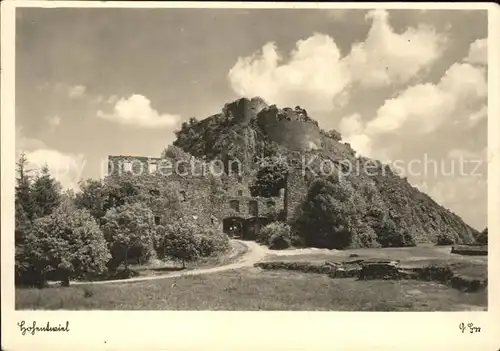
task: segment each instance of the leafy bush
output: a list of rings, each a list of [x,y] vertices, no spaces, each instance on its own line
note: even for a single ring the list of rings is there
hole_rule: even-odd
[[[182,262],[185,268],[185,262],[193,261],[201,257],[205,257],[217,255],[226,252],[229,248],[229,238],[224,233],[220,232],[215,228],[202,226],[198,223],[187,218],[183,218],[178,221],[167,225],[163,227],[157,232],[158,238],[158,243],[157,247],[158,253],[158,257],[164,258],[168,257]]]
[[[201,257],[205,257],[217,255],[225,252],[230,248],[229,240],[228,236],[214,228],[210,228],[205,230],[200,236],[200,244],[199,251]]]
[[[285,249],[292,246],[292,239],[291,230],[289,225],[281,222],[272,222],[261,229],[258,239],[263,243],[267,245],[271,249]]]
[[[90,274],[103,272],[110,257],[103,234],[92,216],[86,210],[74,210],[68,211],[68,207],[60,207],[50,215],[36,220],[31,231],[25,238],[24,253],[32,274],[36,275],[38,283],[44,283],[47,278],[62,280],[64,285],[69,285],[69,278],[80,278]]]
[[[194,261],[200,257],[202,242],[202,240],[198,232],[199,228],[196,224],[191,222],[188,220],[180,220],[178,222],[166,225],[164,235],[161,246],[162,254],[163,257],[168,257],[181,262],[184,269],[185,267],[185,262]]]
[[[440,233],[437,238],[437,245],[453,245],[455,242],[454,238],[448,233]]]
[[[377,240],[382,247],[401,247],[412,246],[416,245],[416,244],[412,236],[407,232],[398,227],[393,219],[386,215],[379,224],[375,227],[375,231],[377,235]]]
[[[154,252],[153,240],[156,233],[156,225],[154,224],[152,211],[143,203],[138,202],[136,203],[127,203],[116,208],[112,208],[108,210],[103,218],[103,231],[113,259],[110,263],[110,268],[115,269],[123,262],[128,269],[129,259],[136,259],[140,262],[144,262],[148,260]]]

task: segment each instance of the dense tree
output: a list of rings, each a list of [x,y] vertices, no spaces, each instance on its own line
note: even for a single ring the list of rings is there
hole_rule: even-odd
[[[104,187],[103,182],[99,180],[88,179],[84,181],[82,180],[79,184],[80,190],[75,196],[75,204],[78,208],[85,209],[89,211],[91,215],[99,221],[106,213],[109,208],[108,197],[105,191]]]
[[[150,258],[153,253],[154,247],[154,237],[157,229],[154,220],[152,211],[146,204],[140,202],[126,203],[121,206],[109,209],[103,219],[103,223],[102,228],[112,256],[111,268],[117,268],[122,262],[128,270],[129,260],[133,258],[143,262]]]
[[[318,178],[312,182],[307,194],[298,218],[296,220],[295,227],[298,232],[304,239],[306,245],[310,246],[341,249],[349,247],[352,242],[352,235],[349,225],[349,216],[354,216],[353,205],[350,201],[349,189],[347,185],[342,183],[334,184],[325,179]]]
[[[182,262],[182,267],[185,268],[185,263],[188,262],[193,261],[199,258],[201,254],[201,248],[202,242],[199,233],[199,226],[188,220],[181,220],[177,222],[169,224],[165,226],[164,235],[161,248],[164,256]]]
[[[276,156],[274,157],[267,157],[260,161],[259,168],[258,168],[254,184],[251,185],[250,190],[253,196],[261,196],[265,197],[278,196],[280,189],[284,188],[286,184],[286,179],[289,169],[286,159]]]
[[[116,176],[109,176],[104,179],[104,188],[103,190],[105,199],[104,208],[106,211],[113,207],[118,207],[128,203],[139,202],[144,201],[144,194],[141,190],[140,181],[143,176],[137,176],[130,173],[126,173],[118,177]]]
[[[47,216],[37,219],[34,223],[32,232],[26,238],[26,255],[31,269],[31,273],[35,275],[38,283],[43,284],[49,278],[61,280],[65,286],[69,285],[70,278],[81,278],[90,273],[99,273],[104,271],[110,256],[103,234],[94,219],[87,211],[75,209],[65,206],[61,206]]]
[[[78,208],[85,208],[97,219],[103,218],[107,211],[112,208],[134,203],[139,202],[144,203],[151,208],[160,208],[165,216],[172,216],[174,219],[181,211],[175,181],[169,181],[164,177],[158,174],[145,174],[136,176],[128,174],[119,177],[113,176],[107,177],[102,181],[90,179],[79,183],[81,191],[75,195],[75,202]]]
[[[67,189],[62,192],[61,197],[61,201],[59,207],[61,207],[69,211],[78,209],[75,202],[76,200],[76,195],[73,189]]]

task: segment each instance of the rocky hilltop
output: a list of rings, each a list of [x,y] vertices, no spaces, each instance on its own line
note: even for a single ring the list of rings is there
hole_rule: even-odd
[[[409,184],[407,180],[394,173],[389,166],[378,161],[356,156],[355,152],[348,143],[342,142],[340,134],[334,130],[328,132],[321,129],[316,121],[310,117],[305,109],[299,106],[282,108],[266,103],[263,99],[256,97],[251,99],[243,98],[226,104],[220,113],[201,120],[193,119],[184,123],[178,132],[174,145],[195,156],[207,160],[216,159],[227,160],[237,158],[250,168],[255,167],[257,159],[279,153],[286,156],[289,160],[306,155],[315,159],[310,166],[314,171],[325,159],[337,164],[341,171],[344,163],[355,164],[369,164],[377,168],[377,172],[359,172],[343,175],[351,196],[345,200],[353,204],[355,208],[350,212],[359,226],[368,228],[370,239],[354,240],[354,246],[373,246],[412,245],[416,243],[467,244],[475,242],[478,231],[463,222],[461,218],[449,210],[441,206],[430,197]],[[403,238],[402,243],[386,240],[385,236],[397,233]],[[328,178],[314,172],[306,178],[311,182],[318,177]],[[388,230],[386,225],[387,219],[397,229]],[[304,200],[309,195],[303,194]]]

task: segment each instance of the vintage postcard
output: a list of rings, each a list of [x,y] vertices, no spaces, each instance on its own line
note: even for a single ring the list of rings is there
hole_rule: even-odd
[[[499,39],[500,13],[493,3],[349,3],[4,1],[1,8],[2,110],[1,122],[2,346],[3,350],[46,349],[248,350],[405,349],[439,348],[500,350],[499,228],[500,206]]]

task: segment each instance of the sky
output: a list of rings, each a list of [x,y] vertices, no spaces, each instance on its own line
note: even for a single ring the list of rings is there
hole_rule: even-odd
[[[225,103],[241,97],[259,96],[280,107],[301,105],[326,130],[337,129],[359,154],[393,164],[408,181],[460,216],[473,227],[483,229],[487,223],[487,11],[439,10],[389,10],[217,9],[54,9],[18,8],[16,14],[16,153],[23,151],[34,166],[46,163],[65,188],[77,188],[78,180],[104,176],[108,155],[137,155],[158,157],[162,149],[175,140],[174,130],[191,117],[201,119],[221,111]]]

